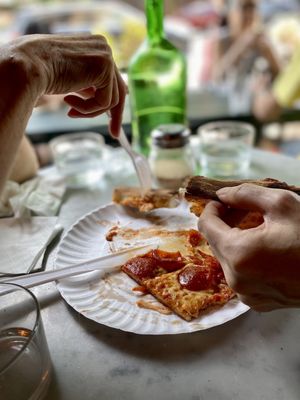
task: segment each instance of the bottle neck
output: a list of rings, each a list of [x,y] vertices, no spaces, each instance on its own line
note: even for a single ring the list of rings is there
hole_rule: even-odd
[[[148,40],[152,43],[156,43],[160,41],[164,36],[163,21],[164,13],[163,0],[145,0],[146,13],[147,23],[147,34]]]

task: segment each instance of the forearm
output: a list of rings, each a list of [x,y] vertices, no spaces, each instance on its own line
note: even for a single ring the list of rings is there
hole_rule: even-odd
[[[0,62],[0,85],[1,89],[0,108],[0,172],[0,194],[5,183],[11,172],[22,140],[27,123],[37,98],[37,92],[31,84],[27,68],[24,64],[24,60],[18,59],[12,54],[2,54]]]
[[[243,37],[242,37],[232,44],[228,50],[219,61],[217,65],[216,66],[216,76],[219,78],[223,77],[226,73],[227,72],[237,64],[240,60],[245,51],[245,41]]]
[[[9,179],[16,182],[21,183],[33,177],[37,173],[39,165],[37,157],[35,151],[33,147],[29,141],[26,136],[23,136],[19,147],[12,167],[9,175]]]
[[[261,55],[266,59],[269,65],[270,70],[272,74],[272,79],[274,79],[279,73],[281,69],[281,66],[279,61],[269,44],[263,42],[260,46]]]
[[[282,110],[281,106],[279,105],[271,91],[272,90],[262,90],[261,92],[257,92],[254,97],[253,102],[252,110],[254,115],[259,121],[266,122],[275,121],[280,117]]]

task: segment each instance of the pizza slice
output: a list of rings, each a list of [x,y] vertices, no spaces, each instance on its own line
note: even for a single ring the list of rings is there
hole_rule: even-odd
[[[115,203],[130,207],[138,210],[141,212],[148,212],[154,209],[161,208],[172,208],[178,206],[179,198],[178,193],[170,190],[164,189],[151,189],[144,191],[140,188],[134,187],[119,187],[114,190],[113,196],[113,200]]]
[[[218,280],[214,280],[211,271],[205,267],[193,263],[189,263],[181,270],[166,274],[147,280],[144,284],[151,294],[177,314],[187,321],[200,317],[202,311],[214,306],[220,306],[225,304],[234,296],[234,292],[230,289],[226,283],[222,283],[223,279]]]
[[[114,236],[108,235],[111,240],[122,242],[140,239],[144,240],[153,237],[160,239],[159,247],[141,256],[134,257],[127,261],[120,269],[130,277],[149,293],[175,313],[187,321],[191,320],[200,316],[202,311],[214,306],[219,306],[225,304],[234,296],[234,292],[227,286],[221,266],[212,254],[206,241],[200,233],[194,229],[173,231],[163,230],[155,228],[148,228],[137,230],[126,228],[120,228]]]
[[[219,306],[225,304],[234,296],[234,292],[227,286],[221,266],[214,257],[206,254],[199,251],[198,255],[190,257],[182,257],[179,252],[173,253],[164,252],[159,250],[154,250],[142,256],[134,257],[122,266],[122,270],[138,283],[144,287],[158,300],[178,315],[188,321],[199,317],[202,311],[214,306]]]

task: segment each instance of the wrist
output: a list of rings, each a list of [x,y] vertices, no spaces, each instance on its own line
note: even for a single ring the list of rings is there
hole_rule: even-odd
[[[34,105],[45,89],[45,85],[43,77],[41,62],[37,58],[30,48],[30,42],[25,39],[20,39],[13,41],[8,47],[4,46],[0,60],[0,76],[1,90],[6,90],[8,97],[20,96],[31,105]]]

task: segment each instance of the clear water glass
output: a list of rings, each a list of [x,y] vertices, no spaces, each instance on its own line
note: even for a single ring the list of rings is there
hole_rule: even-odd
[[[43,399],[47,392],[51,376],[51,361],[42,322],[39,306],[36,298],[29,290],[17,285],[6,283],[0,283],[0,398],[4,400],[36,400]]]
[[[206,124],[198,128],[198,134],[200,141],[200,158],[201,174],[209,177],[222,178],[240,178],[247,177],[251,160],[251,150],[254,144],[255,130],[251,124],[235,121],[219,121]]]
[[[53,154],[54,162],[59,173],[65,177],[66,185],[72,188],[81,188],[96,185],[103,177],[105,172],[103,163],[104,141],[101,135],[93,132],[81,132],[79,133],[73,133],[62,135],[50,141],[50,146]]]

